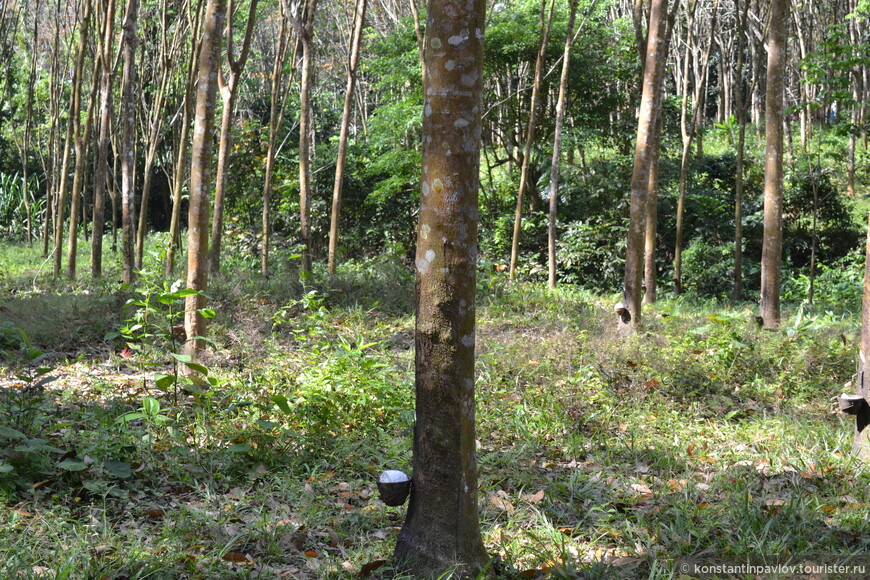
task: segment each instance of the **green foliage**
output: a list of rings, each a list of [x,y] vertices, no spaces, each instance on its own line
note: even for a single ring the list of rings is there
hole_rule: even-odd
[[[700,296],[724,299],[729,296],[733,287],[734,257],[734,243],[712,244],[706,242],[700,238],[696,238],[683,253],[683,284],[686,291],[693,292]]]
[[[33,235],[37,236],[41,230],[45,208],[45,199],[41,197],[36,197],[33,191],[34,187],[31,182],[22,192],[22,177],[18,174],[0,173],[0,237],[12,240],[23,240],[26,230],[28,215],[27,210],[29,205],[30,219]],[[24,195],[28,196],[28,203],[25,203]]]

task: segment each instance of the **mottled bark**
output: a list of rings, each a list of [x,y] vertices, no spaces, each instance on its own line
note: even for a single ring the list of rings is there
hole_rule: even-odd
[[[426,57],[421,193],[416,260],[417,275],[416,372],[416,416],[413,485],[407,518],[397,540],[395,556],[400,566],[418,578],[438,578],[447,570],[455,570],[460,577],[475,577],[488,560],[481,538],[478,521],[474,391],[475,303],[482,84],[482,69],[485,4],[483,0],[464,2],[429,0],[427,14]]]
[[[761,267],[761,314],[765,328],[778,328],[780,323],[780,288],[782,248],[783,153],[783,107],[785,74],[786,28],[788,21],[788,0],[771,0],[768,52],[766,107],[766,131],[764,209],[764,226]]]
[[[644,240],[647,196],[652,150],[655,142],[656,116],[661,106],[661,90],[663,67],[658,66],[659,60],[665,58],[667,49],[666,36],[666,14],[667,0],[651,0],[648,39],[644,69],[644,78],[631,185],[628,232],[622,301],[618,321],[619,329],[638,328],[641,324],[642,276],[644,260]]]
[[[208,283],[208,231],[211,177],[212,149],[218,69],[220,61],[223,24],[226,13],[226,0],[209,0],[206,9],[201,45],[196,87],[196,110],[191,152],[190,195],[188,218],[188,260],[187,287],[205,293]],[[185,330],[188,340],[184,351],[196,360],[206,343],[193,337],[204,337],[206,333],[206,322],[200,311],[205,305],[205,296],[200,293],[186,297]]]
[[[568,24],[567,28],[558,98],[557,103],[550,177],[548,243],[548,281],[550,290],[556,288],[557,269],[556,252],[558,191],[561,157],[561,144],[567,83],[570,66],[570,57],[573,40],[577,0],[571,0]]]
[[[367,0],[357,0],[349,54],[347,83],[342,118],[340,128],[332,201],[328,255],[328,271],[330,276],[334,276],[336,271],[336,258],[339,230],[339,220],[341,205],[341,198],[347,150],[348,133],[355,89],[360,48],[366,8]]]
[[[125,283],[132,283],[134,276],[134,235],[135,153],[135,57],[137,42],[136,32],[139,9],[139,0],[129,0],[123,24],[123,52],[124,58],[122,100],[122,113],[123,139],[121,149],[121,166],[122,186],[121,190],[122,212],[122,278]]]

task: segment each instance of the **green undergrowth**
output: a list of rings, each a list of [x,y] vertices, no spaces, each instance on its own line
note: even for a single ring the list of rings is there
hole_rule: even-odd
[[[4,262],[7,296],[0,312],[3,377],[0,407],[0,576],[22,578],[329,578],[390,577],[389,559],[406,509],[387,507],[376,494],[375,477],[384,468],[410,470],[413,416],[413,279],[402,266],[380,260],[348,264],[331,285],[319,270],[303,286],[291,268],[267,281],[246,271],[216,277],[209,293],[214,346],[202,366],[186,361],[171,330],[183,308],[178,287],[147,273],[130,289],[113,282],[53,282],[16,262]],[[835,395],[850,389],[858,342],[857,315],[789,308],[781,330],[773,332],[756,327],[753,306],[667,299],[645,310],[645,329],[627,338],[615,332],[614,298],[570,288],[555,290],[483,276],[478,307],[477,409],[481,528],[496,571],[508,578],[667,578],[675,576],[674,559],[685,555],[860,554],[870,549],[868,473],[851,455],[852,423],[836,412]],[[67,331],[66,318],[85,318],[88,331]],[[55,327],[35,314],[49,298],[56,304],[47,316]]]

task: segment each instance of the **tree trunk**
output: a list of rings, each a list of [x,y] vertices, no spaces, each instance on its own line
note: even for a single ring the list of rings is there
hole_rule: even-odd
[[[738,127],[738,136],[736,156],[735,183],[735,201],[734,210],[735,232],[734,267],[733,278],[732,301],[736,302],[741,299],[743,286],[742,260],[743,253],[742,248],[743,241],[742,226],[742,209],[744,185],[744,164],[747,106],[747,94],[743,89],[743,78],[745,59],[744,52],[746,45],[745,40],[747,19],[750,0],[746,0],[742,8],[736,2],[735,7],[737,18],[737,61],[735,74],[736,82],[734,87],[736,120]]]
[[[558,99],[556,109],[553,150],[551,163],[548,238],[548,264],[549,274],[548,281],[550,290],[556,288],[557,267],[556,258],[556,244],[557,230],[556,225],[558,198],[558,187],[561,157],[561,143],[567,83],[570,64],[570,56],[573,39],[577,0],[571,0],[569,18],[567,27]]]
[[[220,66],[221,44],[226,7],[226,0],[208,0],[204,22],[199,60],[196,89],[195,127],[191,150],[190,196],[188,218],[188,236],[187,287],[200,292],[206,292],[208,283],[208,229],[211,177],[212,149],[218,71]],[[205,296],[200,293],[186,297],[185,330],[188,341],[185,345],[185,352],[196,361],[205,346],[205,341],[194,338],[206,336],[206,324],[201,312],[205,305]]]
[[[421,195],[416,258],[417,315],[416,330],[416,415],[413,484],[407,518],[397,540],[395,556],[400,566],[418,578],[437,578],[450,569],[463,578],[475,577],[488,561],[478,524],[474,389],[476,263],[482,88],[483,33],[485,24],[485,1],[457,3],[429,0],[427,13],[426,58]]]
[[[303,51],[300,79],[299,148],[300,223],[300,232],[302,251],[300,268],[303,278],[309,274],[312,266],[311,245],[310,201],[312,196],[311,175],[312,140],[313,136],[311,96],[313,49],[313,27],[317,0],[307,0],[303,23],[299,24],[297,28]]]
[[[288,40],[288,16],[282,8],[278,43],[271,78],[271,88],[269,133],[264,174],[262,225],[261,254],[261,274],[266,278],[270,277],[269,258],[269,252],[271,229],[271,209],[272,183],[276,153],[277,135],[283,117],[284,103],[280,95]],[[284,100],[289,95],[289,91],[284,91]]]
[[[357,0],[353,28],[350,45],[350,54],[348,64],[348,76],[342,118],[340,128],[332,202],[328,254],[328,272],[330,277],[334,277],[336,272],[336,257],[339,229],[339,219],[341,204],[341,197],[347,151],[348,132],[356,82],[358,61],[366,8],[367,0]]]
[[[711,24],[710,41],[702,57],[701,72],[696,69],[695,84],[692,99],[693,109],[690,123],[686,124],[688,100],[688,74],[691,52],[691,39],[693,35],[690,29],[687,41],[687,46],[685,59],[687,73],[684,84],[684,93],[681,115],[681,124],[683,139],[676,220],[676,226],[673,279],[674,285],[674,294],[678,296],[682,293],[682,257],[684,226],[685,202],[692,141],[698,127],[703,108],[703,100],[702,96],[706,87],[706,79],[709,63],[709,57],[713,46],[716,24],[716,17],[718,9],[718,0],[714,4]],[[699,138],[698,143],[700,155],[701,142]],[[690,24],[695,19],[691,17]]]
[[[667,53],[666,34],[666,16],[667,0],[651,0],[647,46],[645,58],[643,90],[640,108],[633,171],[631,181],[630,205],[623,292],[623,300],[616,309],[619,316],[618,327],[622,330],[641,327],[642,276],[644,259],[644,240],[647,194],[652,153],[655,139],[656,117],[661,106],[661,91],[663,67],[659,66],[659,59],[665,58]]]
[[[761,270],[761,314],[764,327],[774,329],[780,326],[780,288],[782,249],[783,150],[783,106],[786,53],[786,35],[788,0],[771,0],[768,51],[766,106],[766,137],[764,203],[764,221]]]
[[[232,17],[227,18],[227,29],[226,34],[227,50],[228,78],[224,81],[223,71],[219,74],[220,92],[223,104],[216,179],[209,260],[211,274],[216,275],[220,270],[220,259],[223,228],[223,209],[226,186],[227,165],[232,142],[232,124],[237,91],[243,70],[248,57],[255,19],[258,0],[250,0],[247,26],[239,59],[235,60],[233,55],[232,28]],[[234,14],[234,0],[229,0],[228,14]]]
[[[549,9],[545,18],[546,0],[542,0],[540,10],[540,21],[541,37],[539,49],[536,60],[533,86],[530,101],[528,122],[525,135],[525,143],[522,155],[521,173],[514,222],[509,273],[509,279],[513,281],[516,275],[525,191],[528,186],[530,162],[536,127],[540,88],[542,83],[544,63],[554,8],[555,0],[551,0]]]
[[[134,235],[135,157],[135,61],[137,38],[136,32],[139,9],[139,0],[129,0],[123,25],[124,63],[122,97],[123,140],[121,148],[121,163],[122,185],[121,191],[122,209],[122,282],[129,284],[133,282],[135,265],[134,246]]]
[[[100,49],[101,68],[100,73],[100,118],[94,189],[94,202],[92,219],[91,272],[94,279],[102,276],[103,237],[105,224],[105,204],[106,184],[108,176],[108,155],[112,106],[112,85],[113,75],[112,50],[114,35],[115,0],[108,0],[105,7],[103,37]]]
[[[191,49],[189,57],[186,82],[178,147],[173,176],[172,212],[164,266],[164,278],[171,278],[173,273],[175,261],[175,253],[180,245],[181,215],[182,190],[187,169],[187,162],[188,142],[190,127],[190,118],[193,113],[194,101],[194,91],[197,81],[197,58],[201,55],[202,47],[202,39],[198,38],[201,24],[199,16],[202,8],[202,0],[198,0],[191,33]]]

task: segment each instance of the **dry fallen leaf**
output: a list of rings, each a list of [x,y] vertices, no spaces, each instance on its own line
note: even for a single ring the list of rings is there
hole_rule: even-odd
[[[535,505],[539,503],[544,499],[545,495],[545,491],[543,489],[533,494],[527,495],[523,495],[522,498],[526,501]]]
[[[490,499],[491,503],[500,509],[504,510],[511,514],[515,513],[515,508],[512,503],[508,500],[504,498],[493,495]]]

